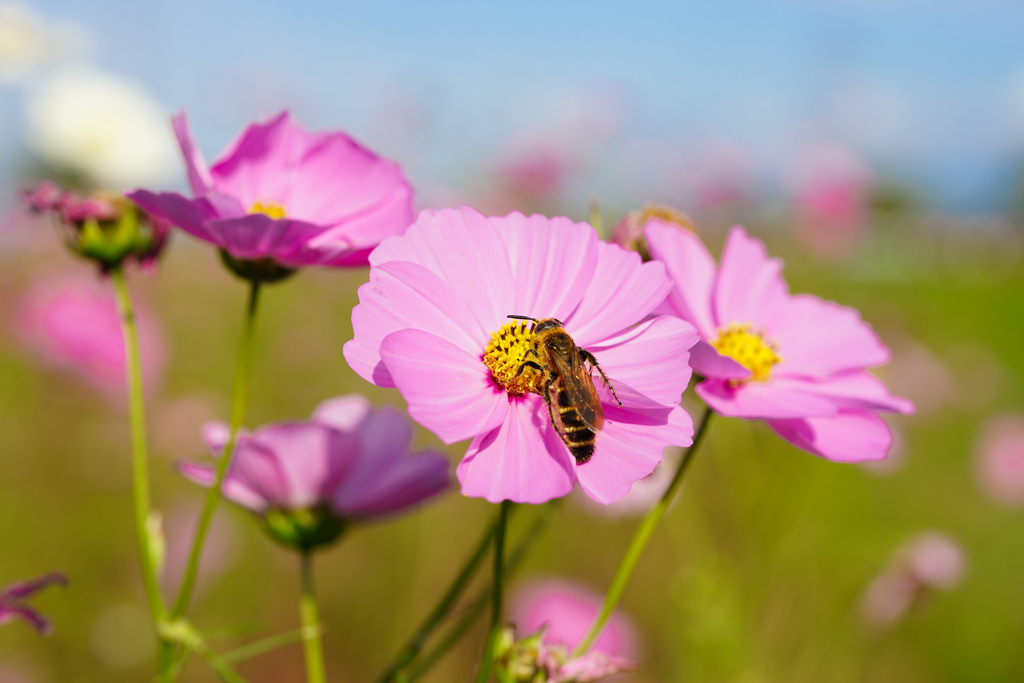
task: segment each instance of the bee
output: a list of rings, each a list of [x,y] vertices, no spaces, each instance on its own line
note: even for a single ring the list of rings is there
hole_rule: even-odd
[[[596,369],[618,404],[622,405],[608,379],[592,353],[576,345],[570,335],[564,330],[562,322],[553,318],[539,319],[518,315],[510,315],[506,317],[532,321],[532,345],[517,371],[517,377],[528,368],[544,373],[540,392],[548,408],[551,423],[579,465],[585,463],[593,456],[596,434],[604,425],[604,412],[592,376],[592,369]]]

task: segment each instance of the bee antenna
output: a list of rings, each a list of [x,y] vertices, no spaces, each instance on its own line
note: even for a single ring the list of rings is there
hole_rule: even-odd
[[[527,316],[520,315],[516,315],[512,314],[513,315],[507,315],[507,318],[511,318],[518,319],[527,320],[535,322],[538,322],[537,319]]]

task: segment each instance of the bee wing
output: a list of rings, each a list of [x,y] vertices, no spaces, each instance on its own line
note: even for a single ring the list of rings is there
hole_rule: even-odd
[[[603,426],[604,418],[602,405],[590,372],[580,354],[576,351],[571,361],[558,354],[552,354],[555,365],[569,400],[570,405],[574,408],[583,422],[592,430],[599,431]]]

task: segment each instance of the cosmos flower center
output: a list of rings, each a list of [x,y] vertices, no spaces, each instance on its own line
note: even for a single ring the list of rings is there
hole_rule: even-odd
[[[732,323],[724,328],[719,328],[717,338],[709,343],[720,353],[735,360],[753,373],[747,381],[766,382],[771,378],[771,368],[782,360],[778,354],[775,345],[764,338],[763,334],[755,331],[752,323]]]
[[[508,322],[491,335],[491,339],[485,348],[483,362],[489,368],[495,382],[507,390],[509,394],[522,395],[530,392],[540,393],[545,373],[532,367],[523,365],[527,352],[532,348],[534,336],[527,322]]]
[[[286,207],[281,203],[269,200],[268,201],[258,200],[253,203],[249,210],[250,215],[258,213],[264,214],[274,219],[282,219],[287,217]]]

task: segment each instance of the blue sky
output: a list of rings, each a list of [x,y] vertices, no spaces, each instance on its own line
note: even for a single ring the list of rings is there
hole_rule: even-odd
[[[996,211],[1002,206],[1018,160],[1024,157],[1024,3],[1007,1],[935,2],[908,0],[757,1],[588,3],[584,2],[313,2],[293,5],[227,0],[168,2],[44,0],[31,5],[49,17],[75,20],[95,34],[94,60],[106,68],[142,80],[169,109],[188,108],[202,146],[212,153],[248,120],[288,105],[311,127],[345,127],[385,153],[411,164],[413,174],[454,185],[518,131],[544,129],[577,93],[590,109],[621,108],[622,136],[678,146],[682,153],[706,140],[723,140],[748,150],[770,187],[802,140],[832,138],[865,154],[875,168],[919,185],[938,206],[963,211]],[[613,192],[614,172],[593,179],[595,192]]]

